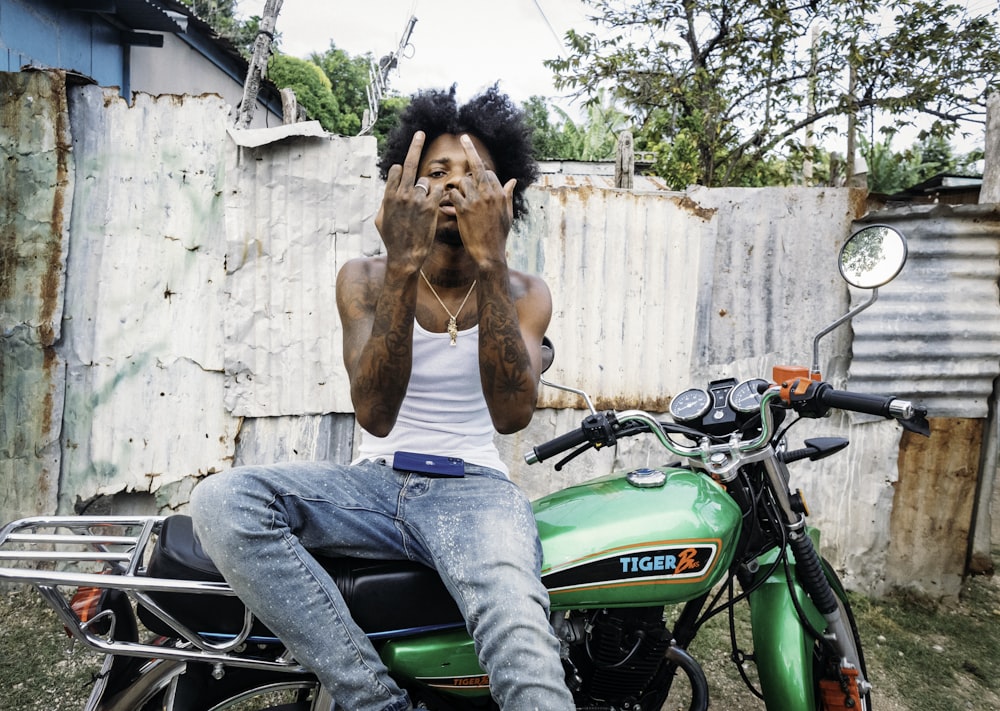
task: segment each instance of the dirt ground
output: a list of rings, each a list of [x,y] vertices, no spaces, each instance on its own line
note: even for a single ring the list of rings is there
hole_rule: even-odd
[[[874,683],[873,706],[878,711],[908,711],[919,708],[940,711],[982,711],[1000,708],[1000,584],[999,578],[981,576],[968,579],[959,606],[943,609],[901,596],[879,601],[856,598],[853,603],[864,646],[870,680]],[[79,711],[84,707],[92,676],[100,667],[97,657],[69,640],[52,610],[33,592],[0,588],[0,707],[5,711]],[[745,688],[728,656],[728,632],[724,614],[711,621],[690,650],[703,666],[710,683],[712,707],[729,711],[761,711],[766,707]],[[671,700],[664,710],[687,709],[686,699]]]

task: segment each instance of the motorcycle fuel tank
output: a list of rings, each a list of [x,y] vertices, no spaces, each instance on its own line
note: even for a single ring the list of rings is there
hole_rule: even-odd
[[[721,486],[703,474],[676,468],[657,468],[606,476],[555,492],[533,502],[544,553],[542,579],[549,591],[552,609],[673,604],[691,599],[715,585],[726,572],[733,555],[741,520],[740,508]]]

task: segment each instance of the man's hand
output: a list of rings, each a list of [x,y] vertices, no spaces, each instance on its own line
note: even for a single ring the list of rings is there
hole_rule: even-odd
[[[427,179],[416,180],[419,162],[426,135],[418,130],[413,137],[403,165],[394,164],[387,173],[385,190],[382,203],[375,219],[375,224],[385,245],[389,265],[401,266],[414,272],[420,268],[429,252],[435,236],[437,209],[443,191],[441,187],[429,188]]]
[[[513,194],[517,179],[510,179],[505,185],[501,185],[495,172],[487,168],[468,135],[462,135],[460,140],[468,162],[469,172],[449,193],[449,197],[455,208],[460,233],[466,250],[481,268],[488,268],[505,261],[506,240],[513,220]]]

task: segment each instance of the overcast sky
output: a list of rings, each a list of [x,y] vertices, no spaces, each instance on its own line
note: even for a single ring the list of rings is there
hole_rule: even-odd
[[[552,84],[552,74],[541,62],[558,57],[563,50],[560,40],[568,29],[588,30],[588,6],[580,0],[363,0],[359,2],[332,2],[328,0],[283,0],[276,24],[283,53],[303,58],[329,48],[330,41],[353,57],[370,52],[376,59],[397,49],[411,15],[418,18],[397,70],[389,74],[390,87],[406,96],[420,89],[441,89],[457,82],[459,97],[463,101],[496,81],[519,104],[534,94],[552,98],[559,96]],[[262,14],[265,0],[239,0],[238,10],[243,16]],[[558,102],[566,110],[570,104]]]

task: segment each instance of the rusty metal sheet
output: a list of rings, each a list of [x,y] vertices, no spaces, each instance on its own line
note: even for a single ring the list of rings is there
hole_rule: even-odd
[[[68,364],[61,505],[64,511],[95,496],[125,491],[151,491],[189,477],[230,466],[240,421],[223,409],[223,311],[226,252],[223,189],[228,140],[225,134],[226,107],[218,96],[182,97],[136,95],[131,108],[111,90],[79,86],[70,92],[77,175],[66,291],[66,325],[60,349]]]
[[[836,271],[837,252],[864,204],[857,191],[845,189],[696,189],[687,194],[645,193],[584,188],[538,189],[528,193],[532,209],[523,234],[510,240],[517,264],[541,272],[552,290],[555,309],[549,332],[557,347],[553,378],[583,388],[604,406],[636,407],[663,412],[677,391],[721,377],[769,377],[771,366],[781,361],[810,365],[813,335],[847,310],[847,290]],[[578,398],[545,391],[542,402],[544,407],[580,407]],[[832,348],[845,345],[846,331],[831,341]]]
[[[895,586],[935,598],[949,598],[953,603],[957,600],[964,574],[968,550],[984,421],[980,419],[951,418],[931,420],[931,438],[904,433],[899,466],[900,475],[891,518],[892,533],[886,571]],[[940,442],[948,442],[954,446],[943,447]]]
[[[381,190],[375,167],[375,138],[367,137],[346,138],[331,136],[323,138],[295,137],[254,147],[233,147],[226,188],[227,294],[225,329],[226,408],[237,416],[263,417],[353,411],[343,361],[335,292],[336,274],[346,259],[377,252],[381,245],[373,221]]]
[[[52,506],[60,470],[62,510],[108,493],[136,506],[182,507],[199,477],[238,461],[349,456],[352,422],[334,298],[335,274],[345,259],[381,251],[372,223],[380,192],[372,139],[285,136],[239,147],[227,133],[228,109],[218,97],[138,97],[130,108],[112,91],[83,86],[70,91],[73,154],[63,195],[72,194],[72,222],[55,228],[56,193],[17,187],[18,205],[5,196],[3,226],[16,222],[16,239],[3,235],[3,318],[1,495],[25,511]],[[637,407],[661,412],[680,389],[722,376],[766,376],[775,362],[809,364],[813,334],[846,310],[851,296],[836,274],[836,252],[864,206],[863,192],[843,189],[693,189],[685,193],[610,190],[595,182],[571,188],[544,183],[529,190],[530,215],[508,242],[512,267],[542,273],[552,289],[556,313],[550,330],[558,353],[551,379],[587,389],[601,407]],[[917,225],[908,302],[886,290],[878,305],[855,321],[854,362],[849,327],[823,340],[821,366],[835,385],[860,378],[869,361],[883,378],[899,357],[920,367],[895,374],[906,388],[940,382],[942,369],[972,367],[951,396],[979,408],[974,387],[997,376],[995,213],[983,205],[971,220],[959,212],[957,234],[946,233],[953,213],[907,217]],[[824,531],[823,551],[855,589],[884,589],[899,461],[911,456],[896,424],[832,418],[795,426],[795,437],[842,434],[854,442],[847,454],[793,469],[793,486],[806,489],[815,521]],[[519,464],[530,446],[576,426],[582,417],[577,399],[545,389],[542,409],[526,432],[498,438],[516,479],[534,496],[613,470],[664,463],[664,451],[638,441],[584,456],[561,472]],[[24,100],[15,112],[5,105],[2,121],[40,122],[0,134],[0,144],[43,190],[61,184],[50,162],[58,154],[17,143],[33,131],[42,147],[53,130],[35,104]],[[896,337],[931,312],[942,314],[943,331],[912,345]],[[20,173],[3,173],[6,183],[22,179]]]
[[[520,232],[508,242],[514,266],[540,271],[553,293],[554,312],[549,331],[557,353],[552,378],[588,390],[603,406],[644,406],[662,410],[690,370],[697,326],[695,302],[706,250],[714,243],[715,213],[678,194],[646,194],[641,197],[624,191],[583,188],[550,190],[536,187],[529,191],[530,215]],[[545,407],[579,407],[579,400],[547,389],[541,396]]]
[[[877,304],[854,320],[853,356],[850,367],[850,386],[858,391],[892,394],[924,403],[933,417],[987,417],[994,381],[1000,373],[1000,208],[996,205],[936,205],[885,211],[872,215],[869,220],[896,226],[908,237],[909,260],[896,280],[880,289]],[[858,291],[852,294],[852,304],[868,300],[868,292]]]
[[[55,508],[61,461],[59,442],[63,408],[64,364],[54,345],[60,337],[71,201],[74,179],[65,72],[0,73],[0,522],[23,513],[37,514],[52,513]]]

